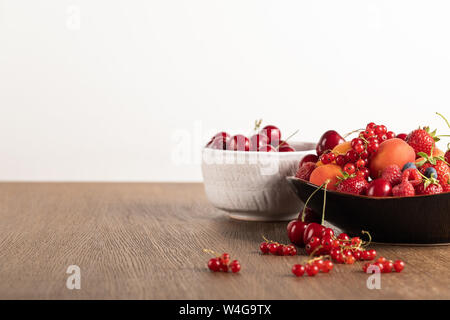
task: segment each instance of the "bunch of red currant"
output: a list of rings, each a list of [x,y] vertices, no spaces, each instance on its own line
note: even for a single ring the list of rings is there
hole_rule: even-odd
[[[371,156],[377,152],[381,143],[386,140],[391,139],[396,137],[395,133],[387,130],[386,126],[382,125],[377,125],[372,122],[367,125],[365,130],[360,132],[358,137],[351,140],[351,149],[344,154],[341,154],[330,151],[323,153],[320,157],[320,161],[324,164],[329,164],[335,161],[335,163],[343,168],[343,171],[350,175],[355,174],[368,180],[370,173],[368,167]]]
[[[381,273],[390,273],[394,270],[397,272],[401,272],[404,268],[405,267],[405,263],[401,260],[397,260],[394,262],[383,257],[379,257],[373,264],[371,263],[367,263],[363,265],[362,270],[366,273],[370,273],[370,271],[375,271],[368,269],[372,266],[374,266],[378,268]]]
[[[260,250],[263,254],[267,254],[269,253],[274,255],[283,256],[293,256],[297,254],[297,250],[294,245],[289,245],[281,244],[277,242],[270,240],[266,239],[263,235],[263,237],[265,241],[260,244]]]
[[[230,262],[230,256],[228,253],[224,253],[221,255],[217,255],[214,251],[206,249],[202,251],[216,255],[216,257],[215,258],[211,258],[208,262],[208,267],[211,271],[216,272],[222,271],[223,272],[228,272],[230,269],[232,273],[236,273],[240,271],[241,267],[241,266],[238,260],[234,260]]]
[[[292,272],[295,276],[299,277],[303,276],[305,272],[309,276],[314,276],[320,272],[324,273],[328,273],[332,270],[334,265],[333,265],[332,261],[328,260],[324,260],[324,257],[319,257],[307,261],[305,265],[297,264],[295,264],[292,268]]]

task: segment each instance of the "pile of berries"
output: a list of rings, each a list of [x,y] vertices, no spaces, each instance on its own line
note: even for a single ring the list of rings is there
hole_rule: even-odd
[[[294,256],[297,254],[297,250],[295,246],[291,245],[280,244],[280,243],[270,240],[269,240],[264,237],[263,237],[265,241],[260,244],[260,251],[264,254],[271,254],[281,256]]]
[[[292,137],[295,133],[284,140],[281,140],[281,133],[280,129],[273,125],[268,125],[259,130],[262,121],[260,120],[255,122],[254,134],[249,137],[239,134],[232,136],[226,132],[220,132],[213,136],[207,144],[206,147],[208,148],[224,150],[245,151],[270,152],[292,152],[296,151],[293,147],[288,144],[287,140]]]
[[[404,268],[405,267],[405,263],[401,260],[396,260],[395,262],[391,260],[387,260],[387,259],[383,257],[379,257],[374,263],[368,263],[364,264],[362,268],[363,272],[368,273],[373,273],[375,268],[370,268],[371,266],[375,267],[382,273],[390,273],[393,271],[397,272],[401,272]]]
[[[224,253],[221,255],[217,256],[215,252],[207,249],[205,249],[202,251],[216,255],[216,257],[215,258],[211,258],[208,262],[208,267],[211,271],[216,272],[221,272],[219,271],[226,272],[231,271],[232,273],[236,273],[240,271],[241,270],[241,266],[238,260],[234,260],[230,262],[230,256],[228,253]]]

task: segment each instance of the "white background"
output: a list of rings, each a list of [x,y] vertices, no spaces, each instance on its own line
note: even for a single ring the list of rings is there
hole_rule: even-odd
[[[109,0],[0,0],[0,180],[188,181],[201,179],[198,154],[211,133],[220,130],[248,133],[257,117],[279,126],[285,135],[300,128],[298,139],[317,140],[323,131],[333,128],[343,133],[364,126],[368,121],[382,122],[398,133],[426,124],[445,130],[444,123],[434,115],[435,110],[450,115],[450,6],[448,1],[334,1],[160,0],[113,1]],[[180,164],[172,160],[182,146],[187,153]]]

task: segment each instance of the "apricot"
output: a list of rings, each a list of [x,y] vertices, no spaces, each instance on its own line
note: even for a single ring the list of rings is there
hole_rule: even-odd
[[[330,183],[328,184],[327,189],[331,190],[335,190],[336,188],[335,184],[338,182],[338,176],[342,177],[341,167],[337,165],[333,164],[326,164],[328,165],[323,165],[316,168],[311,174],[310,178],[310,182],[319,186],[323,184],[327,179],[330,179]]]
[[[347,142],[342,143],[336,146],[332,151],[336,154],[345,154],[350,150],[352,149],[351,145],[351,141],[347,141]]]
[[[378,151],[371,159],[370,166],[370,176],[374,179],[379,178],[382,172],[387,166],[392,165],[398,165],[401,169],[408,162],[415,162],[416,155],[414,149],[410,146],[403,140],[398,138],[394,138],[385,141],[380,144]]]

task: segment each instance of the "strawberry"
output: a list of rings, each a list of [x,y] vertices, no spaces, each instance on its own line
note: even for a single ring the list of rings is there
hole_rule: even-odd
[[[421,173],[424,174],[427,168],[432,167],[437,171],[437,180],[442,184],[447,182],[450,178],[450,168],[444,158],[444,157],[440,156],[434,157],[426,154],[421,152],[417,154],[424,159],[416,163]]]
[[[386,180],[393,186],[394,186],[402,182],[402,172],[399,166],[398,166],[394,164],[394,165],[387,166],[383,171],[381,177],[382,178]]]
[[[410,168],[403,171],[402,178],[402,182],[406,182],[405,181],[409,182],[414,186],[416,186],[422,182],[422,177],[418,170],[414,168]]]
[[[306,162],[299,168],[296,174],[296,177],[304,180],[309,181],[312,171],[316,168],[316,164],[313,162]]]
[[[357,176],[353,175],[343,174],[344,178],[337,177],[340,180],[337,185],[336,190],[340,192],[355,194],[361,195],[365,193],[369,184],[368,183],[362,176]]]
[[[430,133],[429,127],[425,127],[422,129],[420,128],[413,131],[407,136],[406,141],[415,151],[416,153],[423,152],[430,155],[432,150],[435,146],[435,142],[439,141],[439,139],[436,135],[436,130]]]
[[[446,182],[448,183],[441,184],[443,190],[443,194],[444,193],[450,192],[450,182]]]
[[[425,195],[438,194],[443,192],[443,188],[435,178],[424,178],[423,181],[419,185],[415,187],[416,194],[423,195]]]
[[[415,191],[414,187],[411,183],[407,181],[403,181],[403,182],[395,186],[392,190],[393,196],[400,197],[415,196]]]

